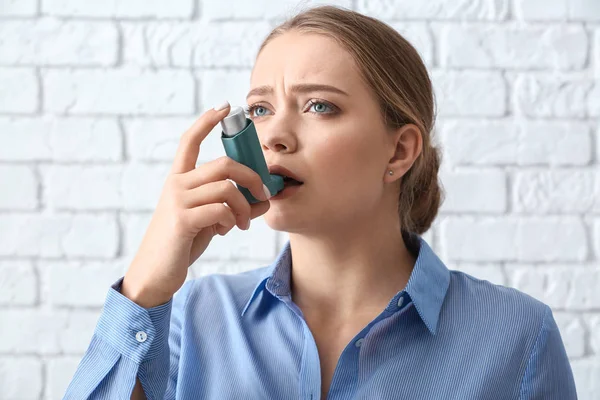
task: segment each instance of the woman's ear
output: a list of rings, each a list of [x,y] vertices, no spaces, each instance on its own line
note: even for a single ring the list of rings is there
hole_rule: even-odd
[[[401,177],[411,168],[415,161],[422,151],[423,142],[420,130],[415,124],[406,124],[395,130],[390,136],[390,140],[391,156],[386,169],[386,181],[391,182],[396,180]],[[393,172],[391,175],[389,171]]]

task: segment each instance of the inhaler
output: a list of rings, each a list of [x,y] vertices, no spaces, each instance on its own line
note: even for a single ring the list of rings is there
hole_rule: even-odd
[[[270,174],[261,147],[253,121],[246,116],[242,107],[236,106],[231,108],[229,113],[221,122],[222,132],[221,139],[227,156],[242,164],[247,166],[257,172],[261,178],[263,183],[269,190],[272,197],[284,189],[284,181],[282,176],[274,174]],[[250,204],[256,203],[261,201],[254,197],[248,189],[236,183],[238,190],[243,194]]]

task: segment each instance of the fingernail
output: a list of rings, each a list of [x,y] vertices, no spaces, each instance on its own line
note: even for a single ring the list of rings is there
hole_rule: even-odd
[[[266,196],[266,199],[264,200],[267,200],[271,198],[271,194],[270,191],[267,186],[263,184],[263,189]]]
[[[246,230],[248,230],[250,228],[251,222],[251,218],[249,218]]]
[[[219,111],[220,111],[228,107],[230,102],[226,101],[225,102],[217,106],[213,107],[214,110]]]

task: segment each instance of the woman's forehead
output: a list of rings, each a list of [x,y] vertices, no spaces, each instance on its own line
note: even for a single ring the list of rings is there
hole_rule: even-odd
[[[300,82],[318,80],[327,82],[338,81],[342,82],[358,77],[354,61],[351,55],[336,42],[332,39],[322,35],[310,34],[286,33],[274,39],[266,45],[258,56],[252,72],[252,81],[256,80],[256,85],[261,85],[263,81],[283,76],[289,79]]]

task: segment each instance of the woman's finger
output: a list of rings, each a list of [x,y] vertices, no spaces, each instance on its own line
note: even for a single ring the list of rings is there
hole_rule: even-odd
[[[199,118],[193,124],[181,137],[171,170],[172,174],[184,173],[194,169],[198,158],[200,146],[202,142],[214,127],[228,114],[230,107],[228,102],[223,109],[219,110],[211,109],[207,111]]]

